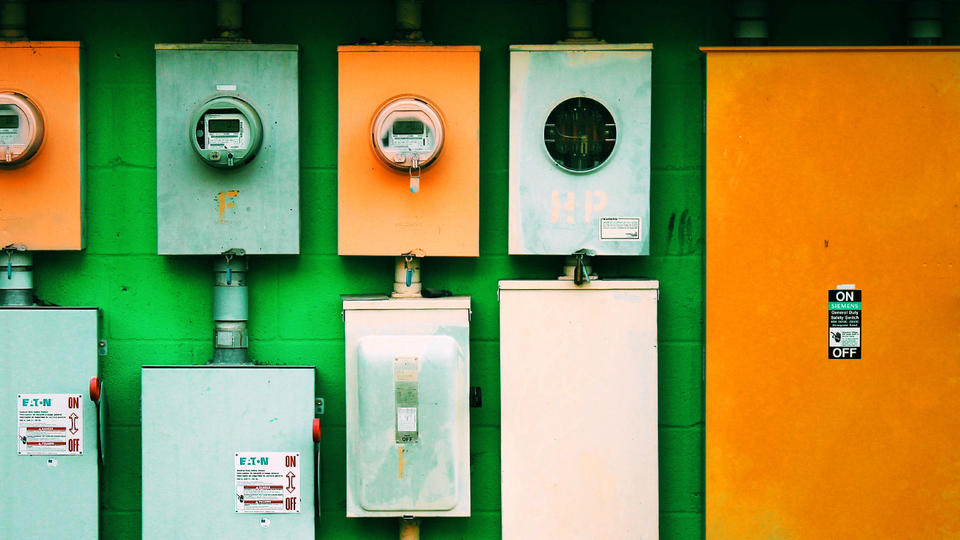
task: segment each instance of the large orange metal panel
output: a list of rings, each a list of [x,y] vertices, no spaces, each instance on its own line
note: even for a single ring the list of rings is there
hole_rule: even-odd
[[[479,46],[446,47],[397,45],[393,46],[339,46],[339,255],[393,255],[422,250],[426,256],[479,256]],[[372,147],[370,130],[374,115],[382,104],[398,95],[418,95],[435,104],[442,114],[446,130],[442,151],[434,164],[423,171],[419,193],[410,193],[408,176],[381,163]]]
[[[960,267],[960,48],[707,49],[707,233],[706,530],[708,538],[957,538],[960,534]],[[862,359],[828,359],[827,290],[849,283],[862,290]]]
[[[82,109],[80,72],[82,47],[78,42],[34,42],[0,42],[0,91],[13,91],[25,95],[38,107],[44,123],[44,137],[39,152],[22,166],[12,169],[0,169],[0,247],[20,243],[30,250],[78,250],[84,247],[83,222],[83,144],[81,124]]]

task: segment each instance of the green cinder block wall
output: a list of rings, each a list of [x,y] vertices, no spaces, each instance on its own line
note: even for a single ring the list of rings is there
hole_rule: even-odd
[[[198,42],[214,34],[213,1],[35,1],[28,6],[28,34],[35,40],[82,40],[86,45],[87,250],[83,253],[38,253],[35,264],[38,296],[55,304],[100,306],[104,311],[104,336],[109,342],[109,355],[102,359],[106,396],[111,412],[107,444],[110,453],[103,471],[101,514],[103,538],[139,538],[141,501],[139,399],[142,364],[203,364],[211,357],[212,259],[204,257],[162,257],[157,255],[154,42]],[[318,538],[394,538],[398,527],[394,519],[345,519],[344,347],[339,294],[385,291],[391,287],[392,259],[337,256],[337,44],[393,38],[393,0],[303,1],[248,0],[245,14],[246,35],[258,43],[298,43],[301,47],[301,256],[255,257],[250,262],[251,354],[259,363],[316,365],[318,395],[325,398],[322,507]],[[652,255],[644,257],[600,258],[594,266],[605,277],[646,277],[660,279],[660,514],[662,538],[697,538],[703,536],[704,490],[703,338],[704,314],[703,63],[697,46],[732,44],[733,2],[596,0],[594,26],[598,36],[610,42],[653,42]],[[473,517],[466,519],[427,519],[421,524],[424,538],[498,538],[500,534],[498,335],[497,280],[507,278],[551,278],[560,270],[560,257],[507,257],[508,45],[553,42],[564,37],[563,0],[426,1],[423,17],[424,35],[438,44],[481,44],[481,257],[474,259],[429,259],[422,264],[426,284],[473,297],[471,384],[483,387],[483,408],[471,410]],[[903,5],[900,1],[772,1],[771,42],[789,45],[903,44]],[[945,44],[949,42],[960,11],[955,3],[944,4]],[[759,363],[777,360],[758,354]]]

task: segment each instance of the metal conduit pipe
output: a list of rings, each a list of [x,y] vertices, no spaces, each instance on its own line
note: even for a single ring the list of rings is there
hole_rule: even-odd
[[[396,0],[396,36],[399,41],[423,41],[422,22],[422,10],[423,0]]]
[[[593,10],[593,0],[567,0],[566,7],[567,40],[593,40],[594,36],[592,28]]]
[[[32,306],[35,302],[33,276],[33,260],[32,253],[26,251],[10,249],[5,249],[0,260],[0,298],[0,305],[9,306]]]
[[[234,258],[225,257],[214,264],[215,281],[213,293],[213,317],[215,322],[214,335],[214,354],[210,364],[243,364],[250,363],[248,352],[248,291],[246,277],[248,267],[246,259],[242,257]]]
[[[768,44],[768,3],[763,0],[737,0],[735,7],[735,25],[734,32],[735,44],[739,46],[762,46]]]
[[[913,0],[908,3],[908,24],[907,31],[908,45],[939,45],[942,39],[941,5],[938,0]]]
[[[419,519],[402,517],[400,518],[399,535],[400,540],[419,540],[420,536],[420,528]]]
[[[243,18],[243,0],[217,0],[216,5],[216,18],[217,24],[216,35],[216,39],[221,40],[242,40]]]
[[[17,41],[27,40],[26,27],[26,0],[6,0],[0,7],[0,39],[6,40]]]

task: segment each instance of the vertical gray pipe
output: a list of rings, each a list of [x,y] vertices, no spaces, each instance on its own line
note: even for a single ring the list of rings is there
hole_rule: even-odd
[[[33,260],[32,253],[26,251],[8,250],[0,251],[0,305],[9,306],[32,306],[35,302],[33,276]]]
[[[221,40],[238,40],[242,39],[243,21],[243,0],[216,0],[216,18],[217,22],[216,39]]]
[[[14,41],[18,41],[27,40],[26,25],[26,0],[7,0],[0,5],[0,39]]]
[[[215,280],[213,295],[214,341],[214,353],[211,364],[243,364],[250,363],[248,352],[248,311],[247,262],[244,257],[236,257],[229,260],[224,259],[216,261],[214,270]]]
[[[764,0],[737,0],[735,7],[735,17],[734,40],[737,46],[763,46],[768,44],[768,26],[769,10],[768,3]]]
[[[593,0],[567,0],[566,7],[567,40],[590,40],[594,39],[593,28]]]
[[[422,8],[423,0],[396,0],[396,38],[401,41],[423,41],[422,22]]]
[[[907,7],[908,12],[907,17],[908,26],[907,31],[908,45],[937,45],[941,43],[942,39],[941,8],[940,2],[936,0],[911,0]]]

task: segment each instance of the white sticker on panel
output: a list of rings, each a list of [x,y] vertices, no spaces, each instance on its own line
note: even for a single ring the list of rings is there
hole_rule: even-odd
[[[82,455],[83,447],[83,429],[82,394],[17,394],[18,454],[23,455]]]
[[[638,217],[601,217],[599,226],[600,232],[600,240],[633,241],[637,241],[641,240],[641,219]]]
[[[236,452],[235,457],[235,505],[237,513],[299,513],[301,504],[299,452]]]
[[[404,432],[417,432],[417,407],[397,407],[397,431]]]

